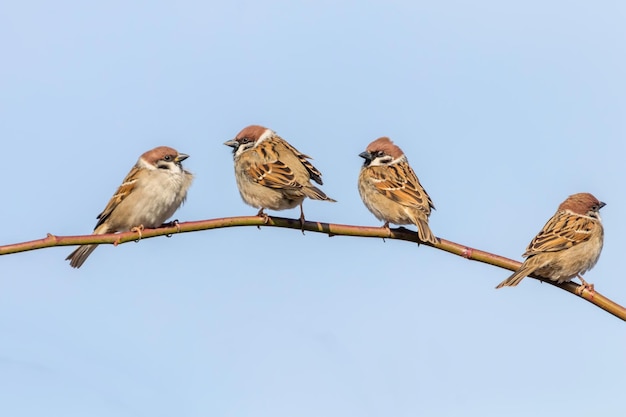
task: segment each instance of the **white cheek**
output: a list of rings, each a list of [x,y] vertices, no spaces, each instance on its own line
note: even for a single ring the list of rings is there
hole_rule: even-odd
[[[166,172],[172,175],[178,175],[183,172],[182,171],[182,166],[177,164],[173,162],[168,162],[164,163],[166,167],[166,168],[161,167],[157,167],[157,169],[162,170],[160,171]]]
[[[237,149],[236,154],[235,152],[235,157],[239,157],[244,153],[249,150],[255,147],[260,142],[256,141],[258,142],[252,142],[240,145]]]
[[[240,157],[246,149],[243,145],[240,145],[235,152],[234,156],[236,157],[234,158]]]
[[[383,158],[376,158],[372,160],[371,161],[369,165],[370,166],[381,166],[388,165],[388,159],[387,162],[381,162],[381,159]]]
[[[393,159],[389,156],[376,157],[370,162],[370,166],[386,166],[395,164],[401,162],[406,159],[404,155],[399,158]]]

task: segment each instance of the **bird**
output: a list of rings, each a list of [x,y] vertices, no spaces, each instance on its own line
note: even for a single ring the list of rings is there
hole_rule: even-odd
[[[387,137],[380,137],[369,144],[364,152],[359,154],[364,160],[358,179],[358,189],[364,204],[377,219],[385,222],[382,227],[389,229],[389,222],[400,225],[413,224],[417,226],[419,241],[435,244],[439,241],[431,231],[428,222],[431,211],[435,209],[433,202],[419,181],[402,150]]]
[[[234,139],[227,141],[223,144],[233,148],[234,169],[236,181],[241,197],[246,204],[259,209],[257,215],[263,217],[265,222],[269,222],[269,217],[263,210],[284,210],[300,206],[300,221],[303,228],[305,219],[302,204],[306,197],[316,200],[337,202],[311,183],[311,179],[319,185],[323,185],[321,172],[308,161],[310,157],[300,152],[272,130],[259,125],[249,125],[239,132]]]
[[[530,243],[522,256],[526,259],[518,269],[509,277],[496,286],[496,289],[508,286],[517,286],[525,276],[533,274],[560,284],[578,277],[582,283],[581,290],[586,288],[593,292],[593,284],[588,284],[581,275],[592,268],[597,262],[602,250],[604,233],[599,211],[605,204],[589,193],[577,193],[570,196],[560,204],[557,211],[548,221],[542,229]]]
[[[183,169],[182,163],[189,155],[181,153],[172,148],[164,146],[159,146],[142,154],[123,181],[104,209],[97,217],[98,221],[92,234],[96,235],[134,230],[138,231],[141,237],[141,231],[145,228],[155,228],[161,226],[167,219],[171,217],[186,199],[187,192],[193,180],[193,174]],[[81,267],[90,254],[96,249],[97,244],[81,245],[66,258],[74,269]]]

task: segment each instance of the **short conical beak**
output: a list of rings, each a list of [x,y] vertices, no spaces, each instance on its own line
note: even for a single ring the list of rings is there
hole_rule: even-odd
[[[181,153],[179,153],[175,159],[175,162],[181,162],[185,160],[189,157],[189,155]]]
[[[599,205],[599,209],[604,208],[602,207],[606,206],[606,203],[604,202],[600,202]]]
[[[224,145],[235,148],[235,149],[238,148],[239,144],[239,142],[233,139],[234,140],[231,140],[224,142]]]
[[[365,151],[361,153],[360,152],[359,156],[367,160],[367,161],[371,161],[372,159],[371,153]]]

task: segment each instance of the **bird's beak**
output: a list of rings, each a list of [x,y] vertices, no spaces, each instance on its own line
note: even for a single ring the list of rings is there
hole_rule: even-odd
[[[604,202],[599,202],[599,209],[604,208],[602,207],[606,206],[606,203]]]
[[[367,161],[371,161],[372,160],[372,156],[370,152],[365,151],[359,154],[359,156],[363,158]]]
[[[175,162],[179,163],[185,160],[189,157],[189,155],[181,153],[179,153],[175,159]]]
[[[237,149],[239,146],[239,142],[233,139],[234,140],[231,140],[224,142],[224,145]]]

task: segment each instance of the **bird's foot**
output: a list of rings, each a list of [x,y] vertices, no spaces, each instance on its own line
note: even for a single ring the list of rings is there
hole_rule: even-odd
[[[576,290],[576,294],[578,295],[582,295],[582,294],[585,289],[589,291],[592,299],[595,293],[594,284],[591,284],[585,281],[580,274],[577,276],[581,282],[581,284]]]
[[[170,227],[175,226],[177,230],[177,234],[181,232],[181,230],[178,219],[175,219],[171,221],[163,224],[159,227]],[[172,234],[170,233],[165,236],[169,238],[172,237]]]
[[[387,237],[390,238],[392,234],[391,231],[389,224],[389,222],[385,222],[381,228],[382,229],[386,230],[387,234]],[[383,241],[385,241],[385,237],[383,237]]]
[[[263,219],[264,224],[268,224],[270,219],[270,216],[266,213],[264,212],[264,208],[262,208],[258,211],[257,216],[264,218]],[[260,229],[260,226],[257,226],[258,229]]]
[[[138,237],[135,242],[140,242],[138,241],[142,239],[142,231],[144,230],[144,226],[143,225],[139,225],[132,228],[130,231],[138,233],[139,236]]]
[[[178,219],[175,219],[171,221],[163,224],[159,227],[171,227],[175,226],[177,228],[177,232],[180,233],[181,230],[180,227]]]

